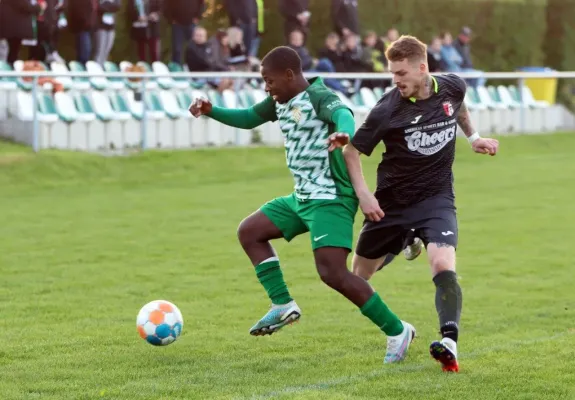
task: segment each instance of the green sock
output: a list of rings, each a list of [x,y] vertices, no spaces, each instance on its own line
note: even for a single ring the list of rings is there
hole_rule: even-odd
[[[388,336],[395,336],[401,334],[403,330],[403,325],[399,318],[390,310],[377,293],[374,293],[364,305],[360,309],[363,315],[369,318],[373,322]]]
[[[286,304],[292,301],[281,271],[278,258],[277,257],[273,257],[266,260],[255,267],[257,277],[260,282],[266,291],[273,304],[279,305],[280,304]]]

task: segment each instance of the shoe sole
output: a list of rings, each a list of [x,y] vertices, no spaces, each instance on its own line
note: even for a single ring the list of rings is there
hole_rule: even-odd
[[[418,242],[417,247],[418,247],[418,251],[410,257],[405,256],[405,250],[404,253],[404,257],[405,257],[407,261],[412,261],[414,260],[421,255],[423,248],[423,241],[422,243],[421,239],[415,239],[419,241]]]
[[[442,365],[442,370],[446,372],[459,372],[459,366],[457,360],[453,355],[450,350],[445,347],[441,342],[435,341],[430,346],[430,353],[432,357]]]
[[[260,336],[271,335],[279,330],[285,326],[290,325],[299,320],[301,314],[293,310],[284,320],[277,324],[268,326],[265,326],[255,330],[249,332],[253,336]]]

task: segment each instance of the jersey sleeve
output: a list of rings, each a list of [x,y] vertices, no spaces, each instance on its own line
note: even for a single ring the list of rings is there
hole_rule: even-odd
[[[260,117],[266,121],[277,121],[277,116],[275,106],[275,102],[271,96],[268,96],[267,98],[260,102],[254,105],[252,108]]]
[[[370,156],[374,149],[383,139],[389,124],[389,113],[384,103],[381,103],[372,109],[364,122],[356,132],[350,143],[360,152],[368,156]]]
[[[353,114],[350,108],[346,106],[336,94],[329,90],[325,89],[310,93],[310,100],[319,119],[328,123],[333,123],[333,117],[335,112],[341,109],[347,109]]]

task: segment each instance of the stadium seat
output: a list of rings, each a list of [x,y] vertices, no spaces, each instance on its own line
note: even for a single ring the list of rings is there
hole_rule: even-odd
[[[107,140],[111,147],[115,148],[139,146],[141,142],[140,125],[139,121],[132,116],[125,99],[120,93],[116,92],[107,93],[111,108],[122,122],[122,131],[108,131]]]
[[[12,77],[1,77],[0,75],[0,89],[3,90],[13,90],[17,89],[18,85],[17,86],[16,78]],[[13,72],[13,68],[7,62],[0,60],[0,72]]]
[[[69,75],[69,71],[65,64],[62,64],[58,62],[52,62],[50,65],[52,73],[58,74],[54,78],[64,86],[64,90],[69,90],[74,87],[74,83],[72,79]]]
[[[128,82],[126,78],[120,77],[108,77],[110,78],[106,78],[111,82],[111,87],[115,89],[122,89],[126,87],[127,83]],[[104,64],[104,71],[105,71],[109,73],[117,73],[121,72],[117,64],[114,63],[110,61],[106,61]]]
[[[503,103],[494,101],[486,87],[482,86],[477,86],[476,91],[477,97],[480,103],[486,106],[491,111],[491,127],[490,131],[493,133],[504,133],[512,130],[512,124],[509,118],[508,108]]]
[[[238,108],[239,106],[239,100],[237,94],[232,90],[227,89],[222,92],[222,96],[223,104],[224,104],[226,108]]]
[[[361,88],[359,94],[361,98],[363,105],[367,106],[367,107],[371,108],[375,106],[378,100],[372,90],[366,87],[362,87],[364,88]]]
[[[543,118],[542,113],[538,110],[532,109],[525,103],[522,104],[517,91],[514,87],[510,87],[514,90],[510,90],[510,88],[499,84],[497,90],[502,101],[510,107],[517,110],[517,124],[516,131],[523,131],[524,133],[533,132],[540,132],[543,128]]]
[[[114,89],[121,89],[125,86],[123,83],[116,81],[113,82],[108,80],[105,76],[93,76],[88,79],[92,87],[97,90],[105,90],[109,88]],[[94,61],[88,61],[86,64],[86,71],[92,74],[102,74],[104,71],[101,65]]]
[[[85,77],[73,77],[72,79],[74,84],[74,88],[78,90],[89,90],[91,85],[89,78]],[[69,70],[72,72],[84,73],[87,72],[85,67],[77,61],[70,61],[68,64]]]
[[[158,84],[154,78],[149,78],[146,83],[146,90],[154,90],[158,88]],[[136,90],[141,88],[142,86],[141,80],[133,81],[128,79],[127,84],[131,89]],[[127,69],[133,67],[132,63],[128,61],[121,61],[119,67],[120,65],[120,70],[125,72]],[[140,61],[136,65],[143,67],[146,72],[152,72],[152,71],[148,63]]]
[[[477,94],[477,93],[473,87],[468,86],[464,100],[469,110],[471,115],[472,121],[478,132],[483,133],[492,132],[492,127],[491,118],[490,112],[486,105],[481,103]]]
[[[182,90],[190,87],[188,79],[175,79],[169,76],[164,77],[158,77],[158,83],[162,89],[169,89],[173,88]],[[152,69],[156,74],[169,75],[170,71],[167,65],[161,62],[157,61],[152,64]]]
[[[383,89],[380,87],[374,87],[373,90],[373,92],[377,99],[378,100],[385,94],[384,89]]]

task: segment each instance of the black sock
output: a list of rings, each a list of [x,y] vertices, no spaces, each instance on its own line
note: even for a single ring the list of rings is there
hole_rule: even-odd
[[[452,271],[443,271],[436,275],[433,279],[436,286],[436,295],[435,300],[436,308],[439,318],[441,336],[457,341],[458,337],[458,327],[462,306],[462,293],[458,282],[456,273]]]

